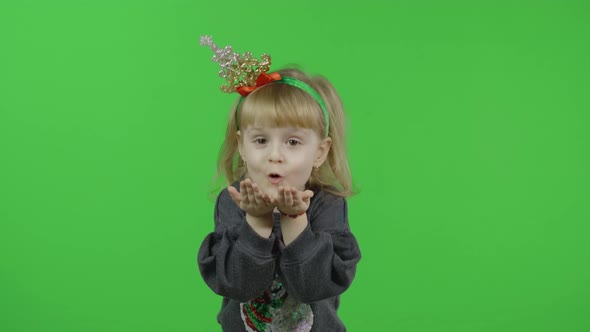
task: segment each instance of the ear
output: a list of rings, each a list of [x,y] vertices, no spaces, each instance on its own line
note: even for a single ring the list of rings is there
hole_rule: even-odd
[[[332,141],[330,137],[325,137],[320,143],[317,150],[315,162],[314,160],[314,167],[319,167],[324,163],[328,156],[331,146]]]

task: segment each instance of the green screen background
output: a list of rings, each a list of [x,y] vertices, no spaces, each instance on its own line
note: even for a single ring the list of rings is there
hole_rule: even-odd
[[[275,70],[296,63],[309,72],[328,76],[342,96],[348,116],[348,149],[354,181],[361,193],[349,199],[350,222],[363,254],[354,283],[342,297],[340,315],[350,331],[538,331],[590,331],[590,208],[589,145],[590,3],[583,1],[359,1],[347,4],[341,1],[55,1],[2,1],[0,9],[0,331],[122,331],[221,331],[214,319],[222,302],[202,281],[196,263],[197,248],[213,226],[212,177],[228,111],[237,96],[224,94],[217,87],[223,83],[209,49],[199,46],[199,35],[212,35],[219,46],[232,45],[237,52],[271,53]]]

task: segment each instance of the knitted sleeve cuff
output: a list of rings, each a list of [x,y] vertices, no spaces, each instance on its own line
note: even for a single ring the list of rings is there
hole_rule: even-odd
[[[272,257],[272,250],[275,240],[275,234],[271,233],[270,237],[266,238],[261,236],[245,221],[238,227],[238,238],[237,242],[239,243],[249,251],[254,254],[260,257]]]
[[[317,250],[318,246],[318,242],[316,238],[318,235],[313,233],[309,224],[308,223],[305,229],[288,245],[282,248],[282,262],[285,264],[292,264],[304,261],[312,254]]]

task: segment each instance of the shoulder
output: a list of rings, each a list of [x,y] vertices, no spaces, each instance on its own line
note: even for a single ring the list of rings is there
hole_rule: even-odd
[[[308,216],[313,228],[327,228],[325,229],[333,228],[338,229],[347,228],[348,220],[348,210],[346,198],[319,190],[321,191],[314,192],[314,196],[312,197],[308,211]]]
[[[233,201],[229,192],[228,188],[226,187],[227,188],[223,188],[219,193],[217,197],[216,204],[217,208],[222,207],[229,205]]]
[[[320,208],[323,206],[329,206],[335,204],[342,205],[346,203],[346,198],[321,190],[316,190],[318,191],[314,191],[314,195],[311,200],[310,207],[315,206],[313,207]]]
[[[217,201],[216,206],[222,205],[226,205],[231,203],[235,203],[232,198],[230,194],[228,188],[230,187],[224,187],[219,193],[217,197]],[[237,190],[239,191],[239,182],[235,182],[230,185],[233,187]]]
[[[243,211],[239,208],[238,204],[234,201],[229,192],[227,187],[220,191],[217,197],[215,208],[215,217],[216,221],[221,222],[227,222],[230,220],[241,220],[245,215]],[[231,185],[239,191],[239,182],[237,188],[235,183]]]

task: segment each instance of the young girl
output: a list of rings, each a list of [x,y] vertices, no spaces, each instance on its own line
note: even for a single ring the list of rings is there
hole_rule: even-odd
[[[221,89],[227,92],[237,91],[242,95],[232,110],[219,160],[219,169],[230,185],[218,195],[214,213],[215,229],[203,241],[198,254],[198,262],[202,278],[214,292],[224,297],[217,319],[224,331],[347,331],[338,316],[339,297],[352,283],[361,256],[358,244],[349,227],[345,197],[351,196],[351,177],[345,153],[344,115],[340,99],[332,85],[323,77],[310,77],[298,70],[288,69],[269,74],[270,57],[264,54],[261,61],[252,58],[251,53],[235,54],[230,47],[219,49],[209,37],[201,37],[201,43],[212,48],[215,53],[213,60],[221,64],[221,74],[229,83]]]

